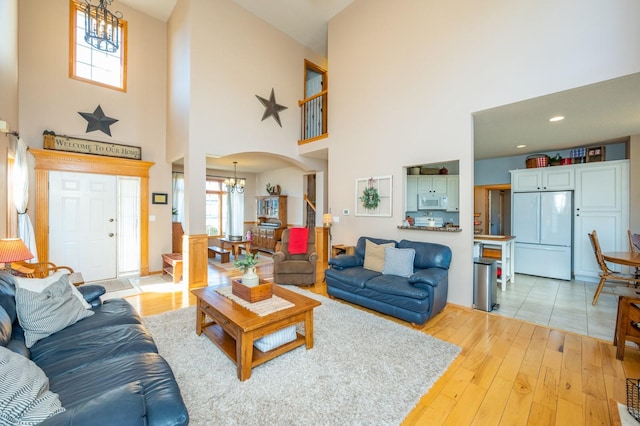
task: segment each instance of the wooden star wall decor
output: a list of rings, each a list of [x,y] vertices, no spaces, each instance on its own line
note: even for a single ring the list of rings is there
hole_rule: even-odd
[[[281,128],[282,126],[279,115],[280,111],[287,109],[287,107],[277,104],[274,93],[274,89],[272,88],[271,94],[268,100],[257,95],[255,95],[263,105],[266,108],[262,117],[262,121],[271,116],[278,123]]]
[[[120,120],[109,117],[105,116],[105,115],[99,104],[93,113],[82,112],[78,112],[82,117],[86,119],[88,123],[87,128],[85,133],[90,133],[88,132],[99,130],[111,137],[110,126]]]

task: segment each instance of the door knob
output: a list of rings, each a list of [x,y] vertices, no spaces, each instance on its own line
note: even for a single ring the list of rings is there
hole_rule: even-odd
[[[114,233],[109,233],[109,237],[114,237]]]

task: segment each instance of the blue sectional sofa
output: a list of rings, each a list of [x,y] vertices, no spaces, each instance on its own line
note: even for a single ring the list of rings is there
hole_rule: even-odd
[[[440,244],[403,240],[399,242],[369,237],[359,237],[353,256],[344,254],[329,259],[329,268],[325,272],[327,292],[331,296],[387,314],[415,324],[421,325],[443,309],[447,301],[448,287],[448,271],[451,261],[452,253],[450,248]],[[365,268],[365,261],[367,240],[376,245],[387,244],[397,249],[414,249],[413,266],[405,276],[394,275]]]
[[[48,385],[50,391],[58,395],[59,401],[64,410],[46,418],[42,425],[100,424],[125,425],[186,425],[189,421],[188,413],[170,366],[159,354],[152,338],[141,323],[140,317],[129,303],[122,299],[107,300],[103,304],[100,298],[105,288],[95,285],[85,285],[77,288],[91,307],[92,314],[34,343],[25,340],[25,333],[19,320],[21,306],[16,304],[16,282],[12,275],[0,270],[0,356],[5,372],[18,369],[24,375],[31,374],[34,369]],[[1,387],[6,398],[9,383],[1,383]],[[0,415],[14,415],[5,411],[0,406]]]

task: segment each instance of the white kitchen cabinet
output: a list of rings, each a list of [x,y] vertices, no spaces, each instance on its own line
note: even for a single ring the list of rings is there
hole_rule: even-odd
[[[448,204],[447,211],[452,212],[459,212],[459,175],[450,175],[446,177],[447,187]]]
[[[576,183],[575,200],[576,210],[595,211],[620,211],[623,207],[623,197],[628,200],[629,179],[628,174],[628,164],[622,164],[618,161],[613,162],[594,163],[588,167],[581,167],[576,169]]]
[[[574,273],[575,279],[590,281],[597,281],[600,270],[596,261],[594,251],[588,236],[593,230],[597,231],[600,245],[603,252],[624,250],[629,248],[622,245],[622,240],[621,235],[626,232],[627,227],[623,225],[622,212],[607,212],[591,211],[589,212],[576,212],[574,219]]]
[[[417,205],[418,183],[418,175],[407,175],[406,200],[406,205],[405,212],[413,212],[417,211]]]
[[[545,191],[571,190],[575,188],[574,166],[567,165],[563,166],[517,170],[511,170],[512,190],[514,192]]]
[[[434,193],[441,194],[447,194],[447,176],[443,175],[419,175],[418,178],[418,194]]]
[[[627,239],[626,232],[629,226],[629,167],[628,160],[584,164],[576,167],[576,187],[574,193],[574,272],[575,278],[590,281],[597,281],[599,268],[596,262],[594,253],[588,235],[593,229],[597,231],[602,252],[627,250]]]

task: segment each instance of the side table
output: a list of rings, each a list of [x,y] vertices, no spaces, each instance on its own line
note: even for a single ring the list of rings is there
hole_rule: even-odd
[[[332,257],[335,257],[341,254],[344,254],[351,255],[355,254],[355,246],[347,246],[343,244],[337,244],[331,246],[331,253]]]
[[[162,266],[163,274],[170,274],[173,278],[173,282],[175,283],[179,282],[182,278],[183,270],[183,259],[182,254],[178,253],[172,253],[168,254],[162,254]]]

